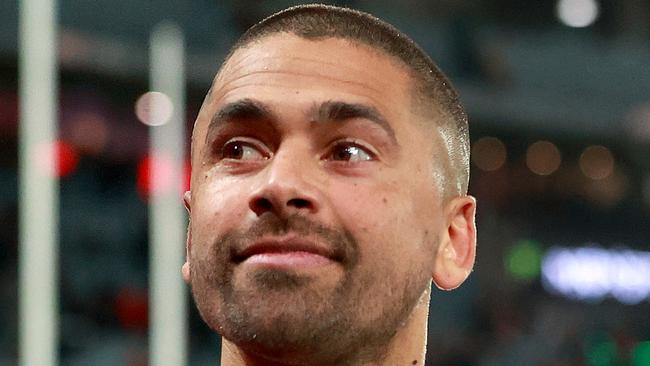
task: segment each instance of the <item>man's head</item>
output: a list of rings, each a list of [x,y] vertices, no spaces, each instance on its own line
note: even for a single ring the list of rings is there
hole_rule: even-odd
[[[463,282],[473,266],[475,250],[474,200],[466,195],[468,170],[467,119],[450,84],[429,58],[411,41],[389,25],[366,14],[350,10],[323,6],[302,6],[282,11],[251,28],[236,44],[219,71],[197,119],[192,142],[192,188],[185,198],[191,217],[184,277],[190,282],[197,306],[207,324],[249,355],[282,362],[340,364],[355,359],[373,360],[383,356],[382,351],[404,330],[425,319],[431,279],[441,288],[452,289]]]

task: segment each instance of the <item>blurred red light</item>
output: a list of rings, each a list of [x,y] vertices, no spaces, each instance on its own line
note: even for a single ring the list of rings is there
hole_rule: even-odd
[[[39,145],[35,148],[34,156],[35,162],[42,172],[45,174],[60,178],[68,176],[76,170],[79,160],[79,155],[74,147],[65,141],[57,140],[52,143],[47,143]]]
[[[146,155],[139,163],[137,169],[137,189],[143,199],[148,199],[153,194],[163,194],[169,192],[170,189],[178,189],[180,194],[185,191],[183,189],[186,184],[187,175],[186,166],[180,173],[176,172],[175,165],[169,157],[163,155],[156,158],[158,173],[154,171],[154,158],[150,155]],[[154,173],[156,174],[156,179],[152,179]]]
[[[55,147],[58,160],[57,163],[56,175],[59,177],[65,177],[73,173],[76,169],[78,165],[79,160],[79,156],[75,149],[69,144],[63,141],[59,141],[55,142]]]
[[[122,288],[116,296],[114,305],[117,318],[121,326],[127,329],[146,331],[148,324],[148,297],[146,292],[142,290],[127,288]]]

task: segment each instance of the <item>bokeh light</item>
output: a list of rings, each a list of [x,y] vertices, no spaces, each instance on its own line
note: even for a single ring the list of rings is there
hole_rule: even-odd
[[[614,169],[614,159],[610,150],[604,146],[594,145],[586,148],[579,157],[579,164],[580,168],[584,175],[591,179],[598,180],[606,178],[610,176]]]
[[[79,160],[78,154],[74,148],[69,144],[65,142],[61,141],[57,141],[55,146],[57,154],[58,159],[57,164],[57,169],[56,173],[58,177],[65,177],[71,174],[76,170]]]
[[[589,26],[595,22],[599,15],[599,5],[596,0],[559,0],[556,7],[557,18],[564,24],[570,27],[580,28]]]
[[[478,168],[484,171],[495,171],[502,167],[506,161],[507,154],[506,147],[500,139],[493,137],[482,137],[473,144],[472,151],[472,161]]]
[[[628,189],[628,177],[620,170],[615,170],[608,176],[599,180],[589,180],[584,184],[583,189],[587,199],[597,204],[607,206],[612,206],[618,203],[626,196]]]
[[[154,162],[154,157],[147,155],[139,162],[137,169],[137,188],[142,198],[146,200],[153,194],[159,194],[165,192],[174,186],[174,165],[170,158],[165,156],[159,156],[155,157],[156,161]],[[157,179],[152,179],[154,164],[155,163],[159,170],[157,173]]]
[[[158,126],[163,125],[169,121],[173,112],[173,104],[170,98],[165,94],[160,92],[150,91],[139,97],[135,105],[135,113],[139,120],[143,123],[150,126]]]
[[[96,112],[90,111],[78,112],[70,118],[68,137],[70,141],[80,152],[92,155],[97,155],[104,151],[110,138],[110,131],[108,127],[108,123],[102,115]]]
[[[537,141],[528,147],[526,154],[526,165],[535,174],[544,176],[549,175],[556,171],[559,167],[561,163],[561,155],[559,149],[552,143],[548,141]]]
[[[641,342],[636,345],[632,351],[632,366],[645,366],[650,365],[650,341],[644,341],[646,342]]]
[[[134,288],[122,288],[115,297],[114,310],[116,316],[119,322],[124,328],[143,331],[146,331],[148,324],[148,304],[149,300],[146,291]]]
[[[636,251],[628,249],[606,249],[593,246],[588,247],[568,248],[555,247],[546,253],[542,261],[542,283],[548,291],[558,293],[570,298],[589,301],[598,301],[610,295],[622,303],[630,305],[636,304],[650,297],[650,252]]]
[[[35,154],[36,163],[40,170],[43,174],[50,175],[61,178],[71,175],[76,170],[79,160],[79,156],[75,148],[70,144],[61,140],[57,140],[52,143],[42,144],[36,147]],[[54,165],[50,165],[52,161]]]
[[[601,336],[589,341],[585,351],[585,357],[588,362],[588,365],[593,366],[612,366],[618,364],[617,360],[618,352],[617,346],[613,339],[607,336]]]
[[[513,245],[508,251],[505,258],[507,272],[514,278],[518,280],[531,280],[537,278],[540,272],[540,268],[542,256],[542,250],[540,246],[536,241],[528,240],[520,240]]]

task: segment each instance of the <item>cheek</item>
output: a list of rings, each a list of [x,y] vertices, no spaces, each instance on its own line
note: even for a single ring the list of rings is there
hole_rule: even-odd
[[[421,251],[426,250],[423,238],[427,229],[417,206],[417,197],[412,196],[409,189],[405,189],[397,180],[388,180],[384,183],[374,184],[347,184],[333,185],[333,206],[338,215],[340,220],[359,242],[361,254],[367,264],[371,262],[376,266],[385,265],[390,266],[423,257]]]
[[[241,222],[246,212],[245,195],[241,188],[242,186],[241,182],[235,182],[219,180],[218,184],[207,179],[192,189],[192,209],[191,213],[192,221],[192,229],[193,247],[202,246],[208,246],[213,239],[230,230],[236,228],[236,224]]]

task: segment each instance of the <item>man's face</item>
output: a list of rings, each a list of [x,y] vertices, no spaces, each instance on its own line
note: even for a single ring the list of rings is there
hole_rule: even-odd
[[[192,214],[188,251],[191,287],[200,312],[209,326],[240,347],[268,353],[283,349],[337,354],[363,345],[386,343],[404,323],[430,284],[438,240],[446,224],[433,159],[439,150],[433,127],[425,127],[413,113],[412,81],[404,67],[379,51],[341,39],[310,40],[279,33],[236,51],[224,67],[200,113],[194,130],[192,187],[188,205]]]

